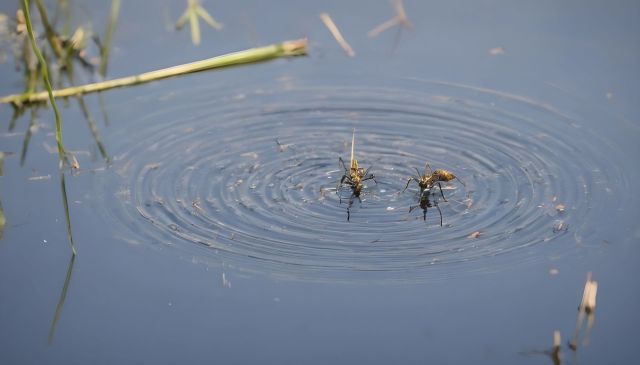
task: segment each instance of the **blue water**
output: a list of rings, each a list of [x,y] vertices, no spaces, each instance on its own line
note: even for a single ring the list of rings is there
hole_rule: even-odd
[[[110,79],[288,39],[309,36],[310,56],[199,74],[103,93],[109,124],[103,124],[97,96],[85,98],[98,122],[99,131],[112,163],[103,161],[75,100],[63,107],[65,146],[75,152],[82,169],[66,177],[72,228],[78,250],[63,307],[58,305],[70,260],[55,152],[52,111],[42,108],[23,167],[19,162],[30,113],[10,132],[2,124],[0,150],[5,152],[0,198],[7,222],[0,241],[0,364],[50,363],[441,363],[533,364],[554,362],[548,355],[554,330],[561,331],[563,364],[631,363],[635,357],[638,290],[639,197],[634,188],[640,171],[632,156],[638,156],[640,6],[633,2],[539,2],[528,4],[496,1],[404,2],[414,30],[390,30],[371,40],[365,33],[394,14],[389,3],[204,2],[204,6],[226,26],[220,33],[204,26],[200,47],[191,45],[187,28],[179,32],[168,29],[183,10],[183,2],[162,2],[147,10],[144,2],[123,3],[109,67]],[[439,199],[444,224],[440,228],[438,210],[408,212],[419,198],[415,185],[400,194],[407,178],[426,163],[453,171],[463,181],[443,185],[448,202]],[[349,158],[352,128],[356,128],[356,154],[361,165],[371,167],[378,184],[368,183],[361,202],[353,202],[350,221],[334,190],[341,175],[337,157]],[[599,286],[593,329],[574,354],[566,344],[573,336],[584,280],[590,271]],[[94,30],[101,32],[110,7],[106,4],[74,3],[74,17],[92,19]],[[328,11],[357,54],[347,58],[317,16]],[[0,65],[2,95],[22,91],[22,81],[10,58]],[[12,108],[1,106],[0,120],[9,121]],[[1,4],[1,13],[14,14],[14,4]],[[52,332],[57,305],[60,315]],[[489,53],[500,46],[505,54]]]

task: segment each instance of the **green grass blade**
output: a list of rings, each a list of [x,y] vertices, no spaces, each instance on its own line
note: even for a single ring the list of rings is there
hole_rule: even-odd
[[[52,87],[50,82],[48,68],[47,64],[37,45],[33,30],[29,8],[29,0],[23,0],[23,9],[26,21],[29,36],[32,48],[40,63],[42,77],[46,87],[50,102],[54,110],[56,130],[56,139],[58,150],[59,158],[62,164],[65,152],[62,142],[62,126],[60,113],[53,95]]]
[[[67,231],[69,242],[73,256],[77,253],[73,242],[66,189],[64,172],[65,150],[62,141],[62,123],[60,113],[55,99],[53,93],[49,77],[48,68],[47,64],[37,45],[33,30],[29,8],[29,0],[23,0],[22,4],[29,36],[32,48],[40,63],[42,75],[47,91],[50,102],[54,110],[55,118],[56,134],[55,132],[59,158],[59,167],[64,208],[67,227]]]

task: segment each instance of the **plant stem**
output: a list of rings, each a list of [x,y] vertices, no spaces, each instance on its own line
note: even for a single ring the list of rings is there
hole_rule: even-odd
[[[112,0],[110,16],[109,17],[107,29],[105,33],[104,41],[100,49],[101,57],[99,68],[99,73],[103,78],[106,76],[107,66],[109,56],[109,52],[114,31],[119,14],[120,4],[120,0]]]
[[[54,110],[56,131],[55,135],[57,144],[59,160],[59,169],[61,176],[63,199],[65,210],[65,215],[67,222],[67,227],[69,243],[72,251],[72,255],[76,256],[76,249],[72,239],[68,205],[64,180],[64,170],[65,152],[62,141],[62,125],[60,113],[54,97],[49,77],[47,64],[42,54],[38,48],[33,30],[29,8],[29,0],[23,0],[22,3],[28,32],[32,48],[39,61],[42,75],[47,91],[44,95],[48,96],[50,102]]]
[[[60,114],[56,104],[49,77],[47,64],[42,54],[37,46],[36,41],[32,27],[32,25],[29,8],[29,0],[23,0],[24,13],[26,21],[28,32],[31,42],[31,46],[39,61],[43,80],[48,92],[38,93],[48,98],[54,110],[56,130],[56,139],[60,163],[63,163],[65,151],[62,142],[62,126]]]
[[[57,58],[61,58],[63,54],[62,48],[58,40],[55,35],[55,32],[48,19],[46,9],[44,5],[41,0],[36,0],[36,5],[39,11],[44,29],[48,40]],[[28,1],[27,1],[25,6],[28,6]],[[31,24],[30,20],[26,23]]]
[[[58,98],[107,90],[114,88],[137,85],[170,77],[212,69],[270,60],[275,58],[305,55],[307,50],[307,39],[300,39],[232,53],[194,62],[132,76],[95,83],[55,90],[52,95]],[[27,103],[43,102],[47,100],[47,92],[10,95],[0,98],[0,103],[11,103],[17,106]]]

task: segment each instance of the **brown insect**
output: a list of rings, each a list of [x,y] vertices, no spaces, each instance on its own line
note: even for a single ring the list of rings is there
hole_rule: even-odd
[[[445,202],[447,200],[442,191],[442,187],[440,182],[447,182],[456,179],[464,186],[465,184],[459,179],[451,172],[443,169],[437,169],[433,171],[428,163],[426,163],[424,173],[420,175],[420,173],[416,167],[417,176],[409,178],[403,192],[407,189],[411,181],[415,181],[419,185],[420,189],[421,195],[426,191],[429,191],[437,184],[440,190],[441,195]]]
[[[434,206],[438,209],[440,216],[440,225],[443,226],[443,220],[441,211],[436,200],[435,199],[432,203],[429,198],[432,189],[436,184],[440,190],[441,195],[444,201],[447,201],[443,193],[440,182],[447,182],[456,179],[464,186],[464,183],[451,172],[443,169],[437,169],[433,171],[428,163],[426,163],[424,173],[421,175],[416,167],[417,176],[409,178],[403,192],[407,189],[411,181],[415,181],[419,185],[420,191],[420,196],[419,205],[413,206],[410,207],[409,212],[410,212],[419,207],[423,209],[423,220],[426,220],[427,209]]]
[[[360,167],[355,156],[355,129],[353,130],[351,152],[350,166],[348,169],[343,159],[339,156],[339,163],[344,172],[336,189],[336,191],[340,198],[340,204],[342,201],[341,188],[346,185],[351,189],[351,195],[349,199],[349,205],[347,209],[348,217],[348,221],[350,218],[350,212],[349,210],[353,202],[353,198],[356,197],[361,202],[360,195],[364,186],[363,182],[367,180],[372,180],[377,183],[373,174],[369,173],[371,167],[367,168],[366,170]]]

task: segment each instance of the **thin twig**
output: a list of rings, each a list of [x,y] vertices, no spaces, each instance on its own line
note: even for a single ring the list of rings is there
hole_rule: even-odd
[[[328,13],[321,13],[320,18],[324,24],[338,43],[343,49],[347,55],[351,57],[355,57],[355,53],[351,47],[348,43],[344,38],[339,30],[331,18]]]
[[[402,25],[408,29],[412,29],[413,27],[412,23],[408,19],[403,5],[402,0],[392,0],[392,4],[396,13],[393,18],[386,21],[368,32],[368,36],[372,38],[377,37],[381,33],[397,25]]]

